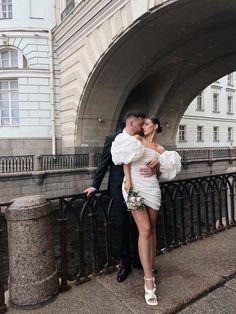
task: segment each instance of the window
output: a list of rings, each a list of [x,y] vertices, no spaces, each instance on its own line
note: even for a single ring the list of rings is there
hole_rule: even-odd
[[[213,127],[213,141],[219,141],[219,127]]]
[[[179,125],[179,141],[186,141],[186,126],[184,125]]]
[[[0,81],[0,125],[3,126],[14,126],[19,125],[19,113],[18,92],[18,81],[16,80],[4,80]]]
[[[196,110],[201,111],[203,110],[203,94],[204,93],[200,92],[197,97],[197,106]]]
[[[16,50],[3,50],[0,54],[0,68],[13,68],[11,67],[17,68],[18,66],[18,51]]]
[[[75,6],[75,0],[66,0],[66,7],[62,13],[61,14],[61,20],[62,20],[72,11]]]
[[[197,141],[203,141],[203,126],[197,126]]]
[[[215,112],[215,113],[219,112],[219,94],[215,93],[213,93],[213,112]]]
[[[11,19],[12,17],[12,0],[0,0],[0,19]]]
[[[230,127],[228,129],[228,141],[233,141],[233,129],[234,128]]]
[[[227,79],[227,84],[231,86],[233,86],[233,73],[229,73],[231,74],[228,74]]]
[[[227,112],[228,114],[232,114],[233,112],[233,97],[232,96],[228,96],[227,99]]]

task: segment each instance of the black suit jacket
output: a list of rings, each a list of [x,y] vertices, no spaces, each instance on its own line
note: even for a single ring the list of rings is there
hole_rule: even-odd
[[[122,194],[122,184],[124,176],[123,167],[123,165],[115,165],[112,160],[111,152],[111,147],[112,143],[117,135],[123,131],[119,131],[106,137],[100,162],[96,171],[92,184],[92,186],[99,190],[100,186],[105,175],[109,167],[110,170],[108,184],[108,191],[111,196],[116,200],[122,202],[124,201]]]

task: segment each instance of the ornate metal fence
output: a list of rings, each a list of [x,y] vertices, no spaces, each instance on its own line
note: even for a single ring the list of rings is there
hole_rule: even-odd
[[[169,250],[176,247],[226,229],[236,225],[235,218],[235,187],[236,173],[228,174],[161,183],[162,199],[162,203],[158,220],[158,226],[157,230],[159,242],[158,245],[158,251]],[[111,271],[114,267],[115,261],[117,257],[116,252],[116,243],[114,240],[115,235],[114,230],[115,222],[112,218],[112,200],[110,200],[105,191],[98,192],[88,199],[83,194],[79,195],[72,195],[50,200],[59,204],[59,213],[58,222],[60,226],[60,244],[61,260],[60,264],[62,283],[62,291],[68,288],[67,282],[68,276],[79,284],[90,279],[90,275],[95,275],[98,273]],[[74,267],[68,265],[70,258],[70,248],[74,246],[78,255],[74,257]],[[69,229],[74,240],[68,245],[72,241],[68,239]]]
[[[21,156],[0,156],[0,173],[10,173],[21,172],[32,171],[33,169],[33,155],[25,155]]]
[[[89,280],[93,275],[114,271],[118,258],[115,223],[113,216],[112,201],[105,191],[100,191],[88,198],[83,194],[71,195],[48,199],[56,210],[53,215],[55,236],[55,255],[58,265],[62,291],[69,289],[68,280],[74,280],[77,285]],[[162,201],[158,219],[157,233],[158,237],[158,251],[168,250],[227,229],[236,225],[235,216],[235,195],[236,173],[216,175],[161,183]],[[2,247],[0,241],[0,308],[5,306],[1,271]],[[0,240],[3,232],[1,227]]]

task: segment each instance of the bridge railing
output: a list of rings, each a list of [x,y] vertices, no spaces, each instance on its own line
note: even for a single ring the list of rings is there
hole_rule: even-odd
[[[67,155],[41,155],[40,158],[41,166],[41,170],[46,170],[65,169],[82,168],[90,166],[89,165],[89,154],[69,154]]]
[[[71,169],[91,167],[96,167],[99,162],[101,157],[101,153],[90,153],[86,154],[71,154],[49,155],[41,155],[35,156],[31,155],[13,156],[0,156],[0,173],[30,172],[31,171],[67,169]],[[177,150],[182,158],[182,162],[188,162],[220,160],[229,160],[236,159],[236,148],[224,148],[220,149],[181,149]]]
[[[0,156],[0,173],[9,173],[24,172],[33,171],[34,163],[33,165],[34,160],[34,156],[32,155],[23,155],[21,156]]]
[[[110,272],[114,270],[119,258],[117,239],[118,238],[112,206],[112,199],[108,196],[106,191],[98,191],[89,198],[83,194],[69,195],[48,199],[55,210],[53,214],[55,242],[55,255],[61,280],[61,291],[69,289],[68,280],[73,280],[78,285],[91,279],[93,275]],[[229,174],[215,175],[160,183],[162,199],[157,226],[158,243],[157,252],[168,250],[205,237],[220,231],[236,226],[235,215],[235,195],[236,173],[227,173]],[[1,269],[2,251],[2,245],[0,241],[0,309],[5,307]],[[10,205],[8,204],[1,204],[1,208]],[[2,236],[3,231],[1,227],[0,240]]]
[[[185,244],[190,241],[201,239],[217,232],[225,230],[236,225],[235,218],[235,191],[236,173],[218,175],[167,182],[161,182],[162,201],[157,225],[158,243],[158,252],[171,249]],[[60,234],[60,248],[61,256],[57,256],[60,261],[60,275],[62,279],[62,290],[68,289],[68,279],[75,280],[75,284],[80,284],[91,279],[91,275],[110,272],[118,262],[118,258],[115,225],[112,208],[112,199],[110,199],[105,191],[98,192],[88,199],[82,194],[50,199],[49,201],[58,203],[59,209],[57,220],[59,224]],[[73,245],[77,254],[73,256],[73,263],[70,258],[71,254],[70,250]]]

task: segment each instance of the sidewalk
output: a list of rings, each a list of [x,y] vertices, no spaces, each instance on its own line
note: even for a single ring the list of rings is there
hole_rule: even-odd
[[[196,313],[236,313],[236,305],[233,312],[226,312],[228,303],[231,310],[233,301],[236,304],[236,280],[231,280],[236,274],[236,228],[232,228],[203,240],[194,242],[180,248],[165,253],[157,258],[157,264],[159,269],[159,273],[157,277],[157,293],[159,303],[157,307],[150,307],[146,305],[144,300],[143,271],[134,270],[125,282],[119,284],[116,280],[116,274],[108,275],[94,279],[80,286],[74,287],[67,292],[61,294],[51,303],[39,309],[24,312],[28,314],[34,313],[37,314],[89,314],[93,313],[100,314],[126,314],[130,313],[143,314],[155,313],[159,314],[166,313],[174,313],[181,310],[185,314]],[[9,308],[8,313],[15,314],[22,314],[24,311]],[[221,291],[224,291],[225,297],[219,298]],[[193,305],[188,305],[201,297],[203,297],[200,301],[196,301]],[[206,294],[213,289],[217,289],[210,294]],[[216,293],[216,297],[209,297],[213,293]],[[215,310],[219,304],[219,312]],[[227,293],[231,293],[228,297]]]

